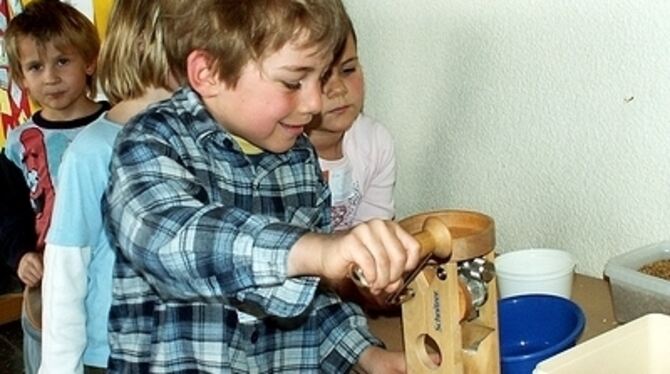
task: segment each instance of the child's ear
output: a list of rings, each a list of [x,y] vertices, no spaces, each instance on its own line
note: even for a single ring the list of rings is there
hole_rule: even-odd
[[[95,73],[97,64],[97,61],[94,60],[86,66],[85,71],[86,75],[91,76]]]
[[[200,50],[195,50],[188,55],[187,60],[187,76],[189,84],[201,97],[209,97],[217,94],[218,89],[220,88],[218,74],[212,63],[212,58],[207,52]]]

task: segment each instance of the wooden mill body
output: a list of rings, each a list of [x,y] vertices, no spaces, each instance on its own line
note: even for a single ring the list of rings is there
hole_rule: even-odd
[[[493,374],[500,373],[497,303],[498,296],[495,278],[486,284],[488,297],[485,303],[479,308],[477,317],[471,320],[465,320],[464,315],[471,305],[470,296],[459,283],[458,270],[458,262],[481,257],[493,263],[494,258],[495,236],[494,221],[489,217],[480,213],[456,210],[441,210],[408,217],[400,221],[401,226],[414,235],[422,233],[426,219],[437,218],[447,225],[451,234],[450,253],[448,258],[436,258],[423,268],[408,286],[414,296],[402,303],[403,338],[408,373]],[[437,366],[428,355],[432,352],[438,352],[441,357],[441,363]]]

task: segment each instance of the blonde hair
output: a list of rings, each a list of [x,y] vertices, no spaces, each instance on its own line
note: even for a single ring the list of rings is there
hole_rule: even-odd
[[[169,77],[169,69],[163,41],[163,30],[159,21],[160,11],[159,2],[155,0],[150,1],[132,0],[115,0],[110,16],[105,39],[102,46],[99,59],[99,78],[102,89],[112,104],[142,96],[148,87],[163,88],[171,90],[168,85]]]
[[[79,53],[87,64],[95,63],[100,49],[100,41],[96,28],[86,16],[70,5],[59,0],[33,0],[25,7],[23,11],[11,19],[4,35],[6,52],[9,62],[10,72],[12,79],[19,83],[23,81],[24,75],[20,63],[19,43],[21,38],[31,38],[41,50],[40,54],[45,52],[47,43],[52,43],[57,50],[64,50],[72,47]],[[96,91],[96,75],[94,73],[87,78],[88,97],[95,97]]]
[[[202,50],[212,56],[212,63],[218,72],[218,76],[230,86],[234,87],[244,66],[250,61],[260,61],[268,55],[280,49],[287,43],[304,36],[302,48],[318,47],[323,53],[332,54],[344,46],[349,29],[346,12],[341,0],[163,0],[166,20],[163,24],[165,32],[165,41],[169,64],[173,69],[173,74],[180,84],[187,84],[187,57],[193,50]]]

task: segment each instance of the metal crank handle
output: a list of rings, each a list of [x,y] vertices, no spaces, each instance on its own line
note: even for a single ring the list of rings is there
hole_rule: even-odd
[[[421,260],[416,270],[420,269],[426,262],[427,258],[434,255],[440,258],[446,258],[450,256],[452,251],[451,234],[447,225],[439,219],[434,217],[429,217],[423,222],[422,231],[412,235],[419,242],[420,248],[420,253],[419,257]],[[370,284],[365,277],[361,268],[355,265],[353,265],[348,275],[358,287],[369,288]],[[405,277],[405,286],[412,280]],[[412,274],[416,275],[417,271],[413,271]]]

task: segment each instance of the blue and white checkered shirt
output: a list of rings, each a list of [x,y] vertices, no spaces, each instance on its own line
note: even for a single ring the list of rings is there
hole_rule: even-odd
[[[321,179],[316,154],[306,137],[300,137],[292,149],[283,154],[263,153],[251,156],[244,154],[235,140],[208,113],[196,93],[183,87],[171,99],[155,105],[129,122],[118,136],[111,167],[111,180],[103,202],[107,229],[117,256],[114,272],[113,302],[110,315],[111,356],[108,370],[112,373],[248,373],[345,372],[357,361],[364,348],[381,343],[370,334],[364,314],[356,305],[341,302],[337,296],[318,287],[319,279],[312,277],[286,278],[288,251],[301,235],[309,231],[330,231],[329,190]]]

